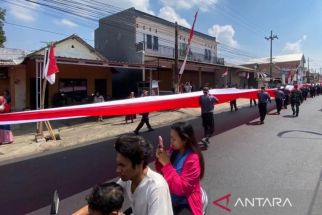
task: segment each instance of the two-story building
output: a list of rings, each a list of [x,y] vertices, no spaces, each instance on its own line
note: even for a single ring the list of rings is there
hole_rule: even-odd
[[[110,61],[115,61],[149,65],[153,65],[158,69],[151,71],[127,71],[129,76],[133,77],[133,81],[137,82],[151,80],[159,80],[160,91],[169,91],[173,90],[174,82],[176,76],[174,72],[175,58],[175,23],[160,18],[137,10],[134,7],[103,18],[99,21],[99,26],[95,31],[95,48],[101,53]],[[194,87],[194,89],[198,89],[206,83],[213,87],[217,86],[221,86],[223,81],[221,76],[225,71],[224,59],[217,56],[217,43],[216,38],[196,31],[195,30],[188,56],[188,61],[181,82],[184,83],[188,80]],[[178,55],[179,61],[178,65],[179,69],[186,54],[190,29],[182,26],[178,26]]]

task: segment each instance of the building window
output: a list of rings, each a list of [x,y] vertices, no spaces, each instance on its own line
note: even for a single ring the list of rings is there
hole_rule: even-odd
[[[147,37],[147,49],[152,49],[152,36],[148,34]]]
[[[139,28],[139,24],[136,24],[136,27]]]
[[[153,36],[153,50],[156,50],[157,52],[158,48],[158,37],[157,36]]]
[[[155,33],[158,33],[157,29],[155,29]]]
[[[143,30],[145,30],[145,26],[143,24]]]
[[[207,49],[205,49],[205,53],[204,58],[206,60],[211,60],[211,50]]]
[[[151,26],[149,29],[150,33],[151,31]]]
[[[181,56],[185,56],[186,54],[187,48],[187,44],[185,43],[180,43],[179,54]]]

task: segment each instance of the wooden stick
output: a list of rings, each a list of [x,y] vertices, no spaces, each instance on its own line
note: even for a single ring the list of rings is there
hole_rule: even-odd
[[[52,139],[56,141],[57,140],[55,136],[54,132],[49,121],[45,121],[45,122],[47,125],[47,127],[52,137]]]

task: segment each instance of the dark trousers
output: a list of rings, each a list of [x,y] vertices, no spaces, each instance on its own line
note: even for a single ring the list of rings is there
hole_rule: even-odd
[[[279,114],[282,108],[283,100],[281,99],[276,98],[275,100],[276,104],[277,113]]]
[[[233,101],[230,101],[231,112],[233,109],[234,108],[236,112],[238,110],[236,100],[231,100]]]
[[[255,107],[257,105],[256,100],[257,99],[250,99],[250,105],[251,107],[253,102],[254,104]]]
[[[149,122],[149,113],[145,113],[141,115],[143,116],[142,117],[141,120],[139,124],[135,130],[135,131],[139,131],[143,126],[145,124],[147,125],[148,129],[152,129],[152,128]]]
[[[265,119],[267,112],[267,103],[259,103],[258,106],[259,108],[260,120],[262,123]]]
[[[212,135],[214,131],[214,119],[213,112],[209,112],[211,113],[203,113],[202,116],[202,122],[204,129],[204,137],[208,137],[212,136]]]
[[[285,97],[284,104],[284,108],[287,109],[287,105],[289,104],[289,97],[287,94]]]
[[[299,113],[299,109],[300,103],[299,102],[291,102],[291,106],[293,113],[294,116],[296,114],[297,117]]]
[[[173,211],[174,215],[192,215],[192,212],[189,206],[190,205],[180,205],[176,206],[173,206]]]

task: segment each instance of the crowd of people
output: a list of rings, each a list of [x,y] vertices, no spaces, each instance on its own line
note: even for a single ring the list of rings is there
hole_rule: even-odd
[[[87,198],[87,205],[73,214],[76,215],[117,215],[121,214],[148,215],[190,215],[188,214],[201,215],[205,213],[207,202],[204,202],[206,193],[201,187],[201,180],[205,171],[205,165],[203,156],[195,137],[193,127],[188,122],[177,122],[172,125],[170,131],[170,144],[167,148],[160,135],[157,149],[153,153],[153,148],[151,144],[141,136],[133,134],[122,135],[115,141],[116,161],[116,172],[120,178],[117,182],[107,183],[95,186],[90,194]],[[130,207],[122,213],[121,209],[125,197],[130,201]],[[152,158],[154,153],[156,158],[155,165],[156,171],[152,170],[148,165]]]
[[[279,115],[283,107],[286,109],[290,103],[292,112],[292,116],[297,117],[299,116],[300,109],[300,105],[306,100],[308,95],[312,98],[321,94],[322,92],[322,86],[319,84],[303,85],[300,90],[298,84],[294,84],[292,91],[288,89],[284,86],[278,86],[275,92],[275,98],[277,114]],[[260,117],[260,124],[264,124],[264,120],[267,113],[267,103],[271,101],[270,97],[266,91],[265,92],[265,87],[262,87],[260,92],[258,94],[258,102]],[[255,103],[256,105],[256,100]]]
[[[115,143],[116,157],[117,166],[116,171],[120,178],[117,182],[108,183],[100,185],[94,187],[91,194],[87,198],[88,205],[78,211],[73,215],[109,215],[132,214],[149,215],[164,214],[187,215],[191,214],[198,215],[205,215],[207,202],[205,196],[207,195],[201,187],[201,183],[205,170],[205,164],[201,149],[195,137],[193,127],[187,122],[176,122],[170,128],[170,143],[168,148],[160,135],[155,152],[155,167],[156,171],[152,170],[148,165],[153,155],[153,146],[136,133],[132,135],[124,135],[118,138]],[[290,102],[294,118],[299,115],[299,106],[306,98],[308,94],[312,97],[321,94],[321,86],[315,86],[315,90],[311,91],[311,86],[304,86],[301,90],[296,84],[291,91],[283,87],[278,87],[275,92],[275,100],[278,115]],[[218,102],[217,98],[209,93],[209,87],[203,87],[203,94],[199,99],[201,111],[202,124],[204,128],[204,137],[207,139],[213,135],[214,129],[214,105]],[[268,94],[263,86],[257,95],[258,103],[254,98],[251,102],[258,106],[260,115],[260,123],[263,124],[267,113],[267,103],[272,102],[269,94]],[[122,213],[122,206],[125,196],[130,200],[130,207]],[[147,122],[143,115],[140,126]],[[145,91],[143,96],[148,95]]]

